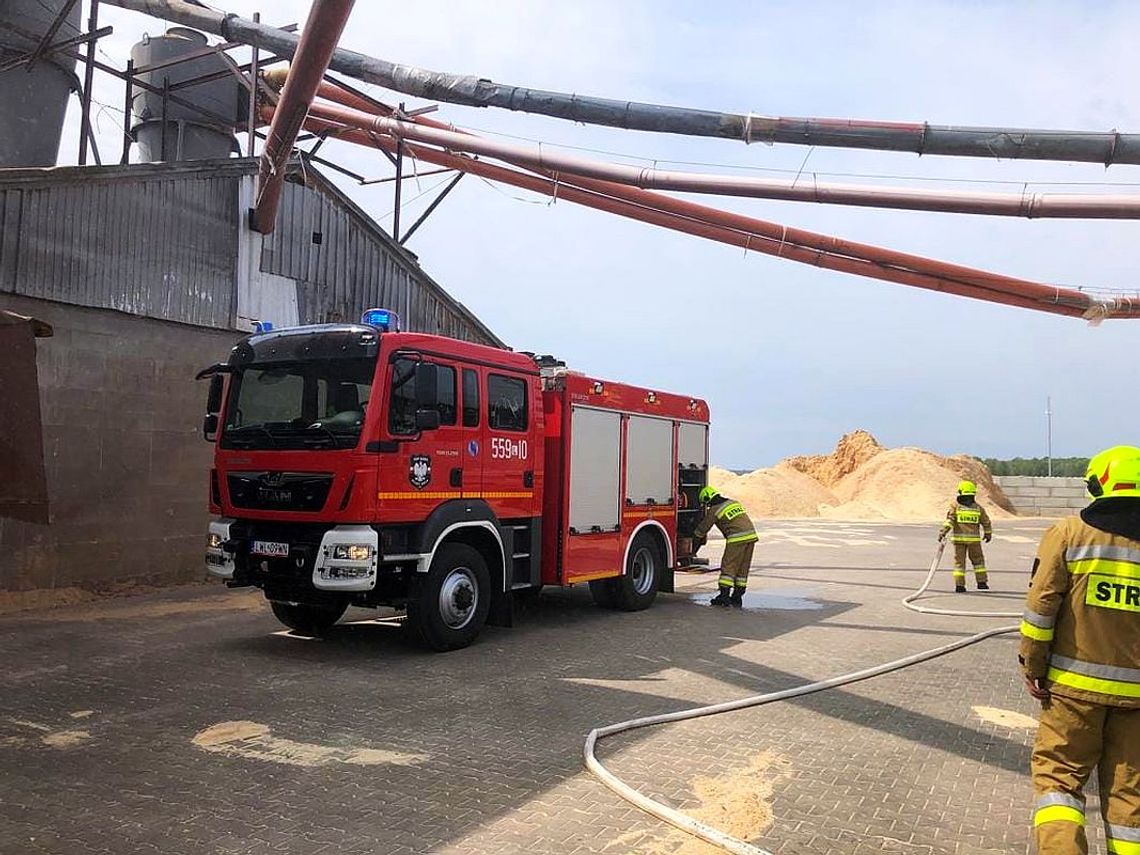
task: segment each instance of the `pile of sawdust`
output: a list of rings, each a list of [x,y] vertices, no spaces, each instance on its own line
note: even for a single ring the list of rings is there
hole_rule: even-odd
[[[717,468],[710,469],[710,482],[725,494],[742,502],[753,516],[761,518],[821,517],[840,520],[930,521],[942,518],[956,495],[956,483],[965,478],[978,484],[978,500],[994,519],[1013,516],[1008,501],[982,462],[964,455],[943,456],[915,448],[884,449],[867,431],[856,431],[841,438],[833,454],[789,458],[774,467],[739,476]]]
[[[825,487],[832,487],[842,479],[856,470],[869,460],[884,450],[875,438],[865,430],[857,430],[843,436],[839,441],[833,453],[829,455],[795,456],[785,459],[781,464],[809,475]]]

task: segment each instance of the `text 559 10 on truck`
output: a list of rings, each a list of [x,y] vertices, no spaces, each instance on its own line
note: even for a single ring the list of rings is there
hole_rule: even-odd
[[[330,324],[264,331],[236,344],[227,360],[199,373],[211,379],[204,434],[216,443],[211,485],[206,569],[231,585],[260,587],[283,624],[309,635],[331,628],[349,606],[406,608],[408,624],[425,644],[440,651],[469,645],[485,623],[510,625],[515,593],[587,581],[598,604],[629,611],[648,608],[659,590],[672,591],[674,567],[689,561],[688,536],[700,515],[696,495],[707,479],[709,407],[701,400],[585,377],[550,359],[432,335],[399,332],[393,313],[371,309],[360,324]]]

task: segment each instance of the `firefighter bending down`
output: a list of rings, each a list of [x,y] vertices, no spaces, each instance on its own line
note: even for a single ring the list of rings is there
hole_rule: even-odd
[[[1116,446],[1091,459],[1086,477],[1092,503],[1079,514],[1056,523],[1045,533],[1038,549],[1022,624],[1019,658],[1030,694],[1043,704],[1031,762],[1032,779],[1035,796],[1034,827],[1040,855],[1087,854],[1084,786],[1094,767],[1098,768],[1100,804],[1106,827],[1107,850],[1118,855],[1140,854],[1140,447]]]
[[[714,487],[706,486],[699,492],[699,501],[706,512],[693,531],[694,542],[698,547],[703,544],[709,531],[715,525],[724,535],[726,543],[721,563],[718,595],[711,600],[711,605],[722,607],[734,606],[741,607],[747,584],[754,547],[758,537],[752,522],[740,503],[722,496]]]
[[[956,593],[966,592],[966,562],[967,556],[973,569],[978,590],[989,590],[987,573],[981,543],[990,541],[992,537],[991,521],[985,509],[976,502],[977,487],[972,481],[964,480],[959,483],[957,499],[950,506],[938,537],[941,542],[949,532],[954,549],[954,566],[953,575]]]

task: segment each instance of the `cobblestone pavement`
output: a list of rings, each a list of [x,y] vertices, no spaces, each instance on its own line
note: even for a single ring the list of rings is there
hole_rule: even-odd
[[[601,724],[792,686],[925,650],[1000,621],[920,616],[902,609],[898,600],[920,583],[933,552],[935,527],[815,522],[765,523],[746,610],[726,612],[705,606],[716,575],[680,576],[678,594],[664,595],[646,613],[622,614],[595,609],[585,588],[544,591],[510,630],[489,628],[472,648],[440,656],[411,647],[396,624],[356,612],[323,641],[282,632],[256,593],[198,588],[0,618],[0,853],[13,853],[478,853],[685,853],[705,851],[617,798],[583,770],[581,755],[584,733]],[[1026,771],[1034,708],[1016,676],[1014,638],[1001,638],[902,672],[803,699],[623,735],[603,742],[598,753],[613,771],[648,793],[691,811],[710,808],[699,778],[719,780],[753,764],[774,820],[755,842],[779,853],[1021,853],[1027,851],[1030,792]],[[1003,523],[988,550],[993,593],[953,596],[948,573],[941,574],[931,604],[1019,611],[1039,523]]]

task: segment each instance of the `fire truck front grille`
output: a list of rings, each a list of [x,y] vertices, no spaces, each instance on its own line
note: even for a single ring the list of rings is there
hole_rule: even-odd
[[[231,503],[236,507],[245,509],[299,511],[320,511],[325,505],[333,480],[331,473],[256,472],[235,472],[228,475],[227,480]]]

